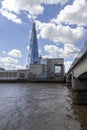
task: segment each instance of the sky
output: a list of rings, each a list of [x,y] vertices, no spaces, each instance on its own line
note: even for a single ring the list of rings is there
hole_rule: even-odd
[[[38,43],[38,47],[39,53],[43,58],[43,59],[48,58],[64,58],[65,69],[66,73],[71,64],[84,44],[87,39],[87,0],[0,0],[0,67],[2,67],[6,69],[25,69],[28,61],[28,55],[29,49],[32,24],[34,20],[36,23],[36,27]]]

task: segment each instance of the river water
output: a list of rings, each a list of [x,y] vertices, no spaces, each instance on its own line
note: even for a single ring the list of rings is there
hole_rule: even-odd
[[[85,105],[77,105],[72,103],[72,93],[71,88],[63,84],[51,83],[31,83],[27,84],[24,83],[20,84],[0,84],[0,130],[87,130],[87,106]]]

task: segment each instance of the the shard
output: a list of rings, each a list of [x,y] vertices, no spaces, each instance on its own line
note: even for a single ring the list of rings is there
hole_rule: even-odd
[[[29,60],[30,64],[39,64],[40,63],[39,59],[38,48],[37,38],[36,29],[36,25],[34,21],[33,24],[32,29],[30,42],[29,55]]]

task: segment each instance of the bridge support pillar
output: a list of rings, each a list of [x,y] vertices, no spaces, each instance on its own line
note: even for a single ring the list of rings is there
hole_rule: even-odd
[[[87,80],[77,79],[72,79],[72,89],[78,91],[87,91]]]
[[[72,82],[72,88],[73,92],[72,90],[73,103],[82,104],[87,104],[87,80],[74,79],[73,77]]]

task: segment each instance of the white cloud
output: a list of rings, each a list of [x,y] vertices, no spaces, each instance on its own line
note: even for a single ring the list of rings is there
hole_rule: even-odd
[[[76,57],[76,56],[80,50],[81,49],[77,48],[74,44],[65,44],[64,46],[63,53],[63,57],[68,58],[72,57],[70,56]]]
[[[2,10],[1,8],[0,13],[4,16],[8,18],[8,20],[14,21],[13,22],[21,24],[22,23],[21,19],[20,19],[14,14],[8,11],[4,10]]]
[[[41,0],[46,4],[56,4],[59,3],[64,4],[69,0]]]
[[[0,57],[0,65],[4,67],[2,68],[6,68],[8,70],[12,70],[10,69],[14,70],[21,69],[25,69],[27,67],[25,65],[21,65],[17,63],[20,62],[16,59],[14,59],[10,57]]]
[[[26,66],[20,65],[16,65],[12,67],[17,70],[24,69],[26,68]]]
[[[47,56],[51,58],[52,56],[52,58],[57,57],[55,58],[60,57],[62,50],[62,49],[54,45],[45,45],[44,48],[46,52],[47,52],[49,56]],[[61,55],[61,57],[62,57],[62,56]]]
[[[64,57],[62,58],[67,58],[74,57],[78,54],[79,50],[74,44],[65,44],[63,48],[60,48],[54,45],[45,45],[44,48],[47,53],[48,53],[48,56],[46,57],[57,58],[59,57],[60,58]]]
[[[29,45],[25,48],[29,51],[30,46]]]
[[[67,73],[72,63],[72,61],[67,61],[64,63],[65,67],[65,72]]]
[[[67,61],[65,63],[65,72],[67,72],[70,66],[74,59],[77,55],[79,51],[79,49],[73,44],[65,44],[63,48],[59,48],[58,46],[52,45],[45,45],[44,48],[47,53],[45,56],[43,56],[44,59],[49,58],[64,58],[66,60],[67,58]]]
[[[20,11],[26,11],[29,18],[33,17],[33,18],[40,14],[43,14],[44,8],[45,7],[41,5],[44,4],[56,4],[61,3],[59,4],[64,4],[69,0],[4,0],[0,3],[2,4],[1,13],[3,15],[8,18],[8,19],[14,21],[12,22],[21,23],[21,20],[16,16],[22,12]],[[12,13],[14,12],[15,14]]]
[[[22,57],[21,51],[16,49],[14,49],[10,51],[9,50],[8,55],[13,57],[20,58]]]
[[[40,32],[38,35],[39,38],[48,39],[53,42],[57,42],[68,43],[75,43],[82,39],[85,35],[86,32],[85,31],[83,27],[71,28],[68,26],[62,26],[61,24],[57,25],[53,23],[43,23],[36,21],[37,25],[38,23],[37,27]]]
[[[14,59],[10,57],[3,57],[5,58],[1,57],[0,58],[0,62],[7,66],[8,65],[13,65],[18,63],[18,60]]]
[[[57,23],[62,22],[68,24],[76,24],[80,26],[87,26],[87,0],[74,0],[73,4],[71,5],[64,6],[66,7],[62,10],[60,12],[57,17],[58,18],[53,19],[52,21],[56,22]]]

